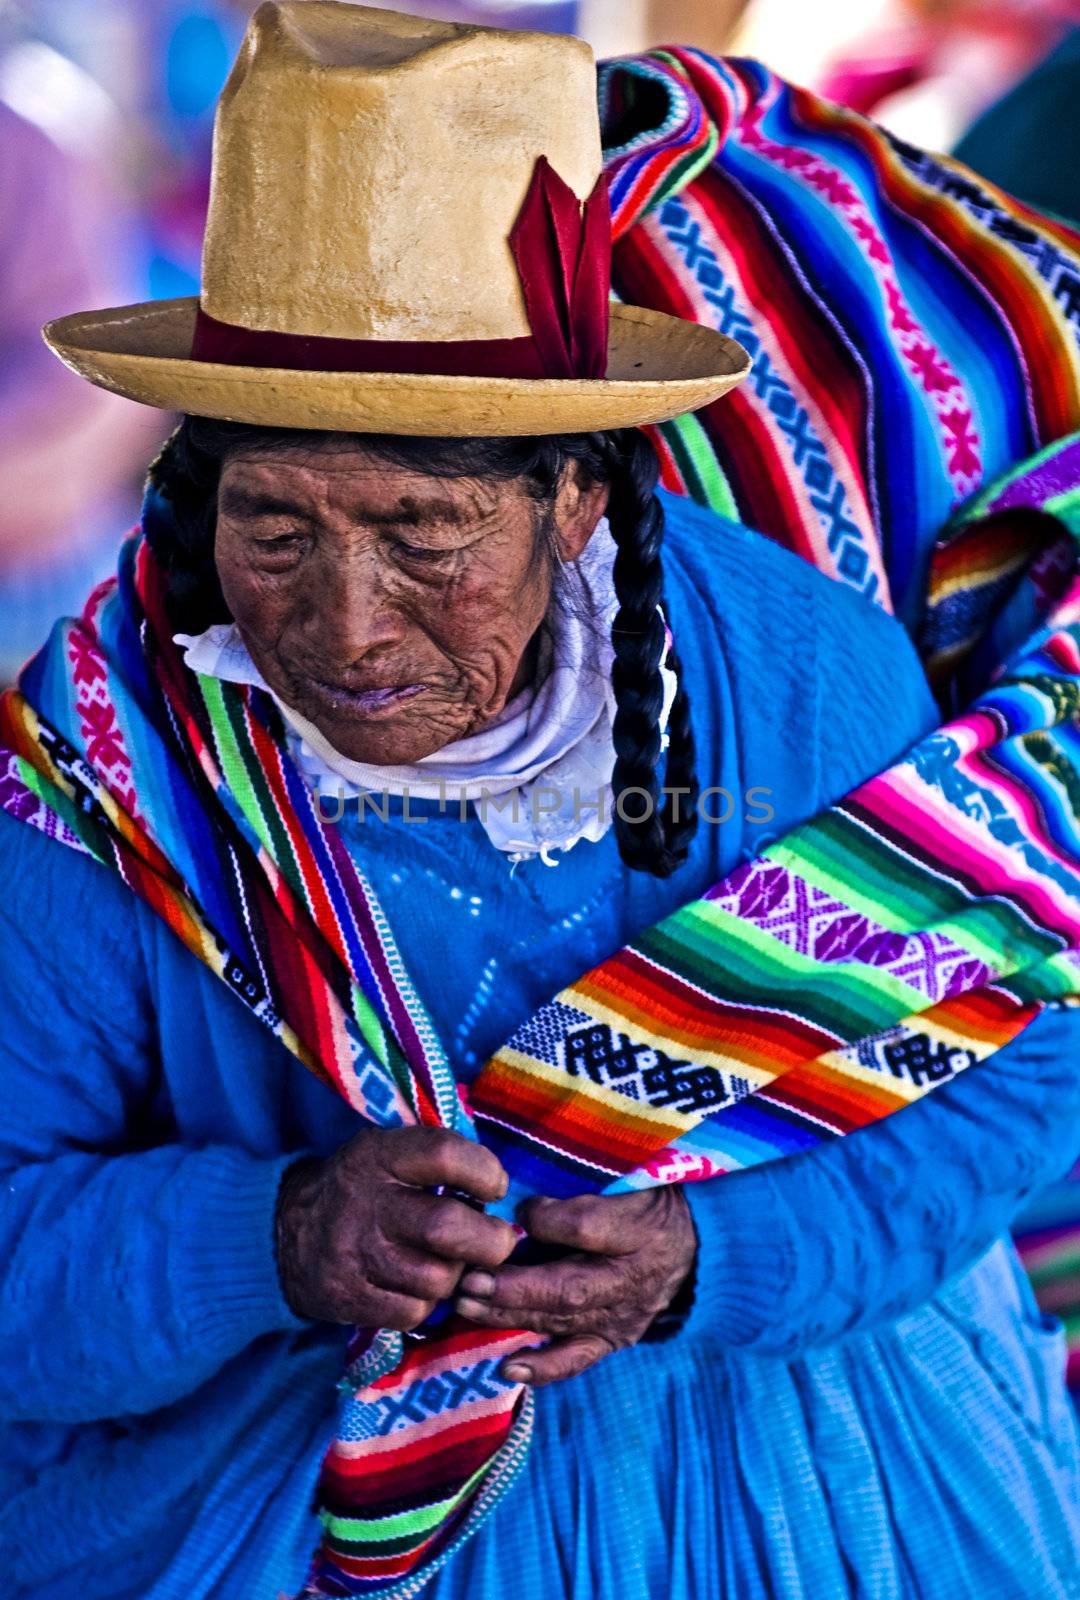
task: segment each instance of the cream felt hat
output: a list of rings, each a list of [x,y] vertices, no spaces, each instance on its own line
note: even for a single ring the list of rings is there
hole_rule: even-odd
[[[272,0],[255,11],[217,109],[201,296],[68,315],[46,325],[45,341],[68,366],[93,383],[151,406],[270,426],[423,435],[523,435],[608,429],[664,420],[712,402],[745,377],[750,360],[741,346],[711,329],[658,312],[610,302],[610,216],[603,178],[592,52],[575,38],[458,25],[326,0]]]

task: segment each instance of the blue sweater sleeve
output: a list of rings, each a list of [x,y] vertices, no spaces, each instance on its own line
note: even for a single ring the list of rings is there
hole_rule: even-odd
[[[876,1124],[804,1154],[737,1174],[686,1186],[699,1241],[694,1303],[682,1336],[709,1331],[714,1338],[764,1354],[792,1357],[807,1348],[903,1315],[924,1302],[951,1276],[973,1263],[1010,1225],[1023,1200],[1068,1169],[1080,1147],[1080,1011],[1050,1004],[1013,1042],[934,1092]]]
[[[150,1411],[191,1392],[252,1341],[270,1331],[298,1327],[280,1292],[272,1248],[273,1213],[281,1172],[294,1155],[268,1160],[224,1144],[189,1147],[175,1141],[158,1083],[153,1015],[140,940],[140,910],[130,890],[104,867],[0,813],[0,942],[0,1008],[4,1096],[0,1137],[0,1411],[8,1417],[75,1422]]]

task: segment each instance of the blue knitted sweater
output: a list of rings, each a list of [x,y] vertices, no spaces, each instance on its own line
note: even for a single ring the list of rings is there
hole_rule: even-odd
[[[734,1596],[1069,1594],[1080,1548],[1076,1439],[1061,1384],[1058,1333],[1041,1322],[1000,1236],[1024,1196],[1065,1169],[1080,1143],[1080,1018],[1049,1010],[1008,1050],[882,1124],[803,1157],[687,1189],[699,1240],[695,1305],[674,1339],[611,1357],[584,1378],[540,1393],[537,1441],[524,1478],[469,1549],[432,1583],[430,1600],[515,1594],[518,1600]],[[273,1596],[297,1585],[316,1532],[309,1504],[340,1373],[342,1330],[300,1322],[281,1298],[270,1237],[277,1182],[298,1151],[328,1152],[353,1132],[352,1113],[278,1046],[224,987],[103,867],[0,815],[0,1055],[0,1568],[6,1600],[187,1600]],[[406,961],[460,1072],[468,1077],[536,1004],[758,847],[891,761],[937,719],[914,654],[900,626],[776,546],[682,502],[669,502],[668,606],[691,692],[702,780],[738,796],[765,786],[775,815],[736,802],[727,822],[702,825],[689,864],[665,884],[623,869],[612,838],[578,844],[554,867],[528,861],[512,872],[473,818],[342,822],[384,901]]]

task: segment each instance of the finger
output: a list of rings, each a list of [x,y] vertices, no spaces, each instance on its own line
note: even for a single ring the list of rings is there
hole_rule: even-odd
[[[564,1246],[588,1253],[614,1256],[630,1253],[639,1243],[638,1232],[626,1201],[636,1201],[637,1196],[609,1196],[585,1194],[561,1200],[539,1197],[527,1201],[519,1208],[519,1219],[532,1237],[542,1242]]]
[[[461,1262],[438,1259],[408,1245],[398,1244],[382,1258],[370,1273],[370,1281],[380,1288],[432,1302],[444,1300],[450,1297],[457,1287],[463,1269]]]
[[[402,1241],[424,1253],[473,1267],[495,1268],[505,1261],[517,1244],[518,1236],[512,1225],[501,1219],[476,1212],[459,1200],[434,1196],[418,1191],[402,1191],[394,1195],[391,1214],[385,1221],[385,1231],[389,1237]]]
[[[490,1150],[459,1134],[444,1129],[413,1128],[387,1130],[378,1150],[386,1170],[401,1181],[423,1187],[444,1185],[459,1189],[486,1203],[500,1200],[507,1193],[508,1177],[497,1157]]]
[[[384,1328],[402,1332],[412,1330],[425,1321],[433,1309],[433,1302],[416,1296],[381,1289],[373,1285],[374,1292],[366,1295],[362,1309],[358,1308],[358,1313],[344,1318],[346,1322],[373,1328]]]
[[[536,1308],[522,1308],[518,1310],[500,1310],[465,1297],[454,1301],[454,1308],[461,1316],[480,1326],[503,1330],[528,1329],[537,1334],[552,1337],[566,1337],[595,1331],[598,1319],[598,1311],[547,1311]]]
[[[468,1272],[461,1281],[462,1294],[471,1300],[482,1300],[488,1308],[498,1312],[514,1312],[519,1316],[527,1309],[550,1313],[570,1313],[605,1308],[626,1295],[623,1274],[616,1265],[603,1258],[571,1257],[563,1260],[538,1266],[505,1266],[490,1275],[493,1287],[484,1295],[485,1279]]]
[[[577,1376],[591,1367],[614,1348],[609,1342],[598,1335],[580,1334],[551,1343],[543,1348],[519,1353],[507,1359],[500,1369],[501,1375],[510,1381],[526,1382],[538,1386]]]

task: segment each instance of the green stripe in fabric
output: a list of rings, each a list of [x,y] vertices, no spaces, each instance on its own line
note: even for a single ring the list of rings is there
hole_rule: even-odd
[[[847,1040],[884,1027],[928,1004],[923,994],[880,967],[823,963],[796,952],[767,933],[716,906],[697,903],[635,942],[637,948],[714,997],[736,1004],[743,1002],[784,1009]]]
[[[686,156],[671,169],[650,203],[650,208],[686,187],[713,159],[719,146],[719,135],[716,127],[710,124],[705,140],[701,146],[688,152]]]
[[[340,1554],[351,1558],[364,1557],[379,1559],[389,1558],[412,1551],[425,1541],[432,1530],[417,1530],[396,1537],[383,1539],[374,1535],[358,1538],[347,1538],[338,1531],[337,1519],[326,1513],[320,1515],[328,1547]]]
[[[387,1066],[387,1046],[388,1038],[374,1009],[361,988],[355,981],[350,984],[350,991],[353,1014],[362,1034],[383,1067]]]
[[[788,841],[766,850],[764,854],[856,910],[890,925],[916,930],[933,926],[955,911],[958,888],[856,821],[833,809],[816,818],[812,827],[802,829]]]
[[[1044,985],[1044,998],[1054,998],[1077,993],[1077,972],[1074,952],[1058,952],[1025,975],[1032,983]]]
[[[1075,536],[1080,535],[1080,489],[1072,489],[1059,495],[1050,497],[1041,509],[1044,513],[1057,517],[1069,530]]]
[[[359,1545],[378,1544],[380,1550],[391,1554],[390,1541],[399,1541],[402,1548],[407,1548],[439,1524],[468,1496],[491,1468],[494,1462],[488,1461],[475,1471],[455,1493],[445,1499],[384,1517],[371,1519],[342,1517],[325,1510],[320,1518],[338,1545],[354,1544]]]
[[[401,1093],[414,1112],[418,1112],[417,1088],[415,1076],[394,1034],[388,1031],[385,1037],[385,1055],[384,1064]]]
[[[1035,473],[1048,461],[1058,453],[1065,453],[1080,437],[1080,433],[1075,432],[1051,441],[1033,454],[1015,462],[995,477],[976,495],[967,500],[946,526],[942,539],[946,541],[954,530],[970,525],[984,515],[988,506],[1002,495],[1008,486]],[[1070,492],[1064,492],[1058,496],[1048,495],[1040,506],[1039,510],[1048,510],[1059,502],[1066,510],[1072,497]]]
[[[225,720],[232,734],[233,746],[248,780],[245,789],[256,813],[251,819],[267,849],[292,886],[301,895],[310,912],[312,907],[289,834],[277,806],[267,777],[247,732],[244,704],[239,694],[231,687],[219,697]]]
[[[795,848],[783,843],[764,854],[865,915],[897,932],[930,931],[945,934],[973,955],[1002,972],[1044,961],[1059,951],[1061,942],[1053,935],[1032,927],[1013,906],[998,899],[973,900],[958,907],[958,899],[965,891],[842,814],[832,810],[815,820],[813,828],[800,830]]]
[[[738,511],[733,494],[700,420],[692,413],[660,425],[659,429],[672,452],[691,498],[729,520],[738,521]]]
[[[40,773],[22,757],[16,757],[18,773],[21,780],[50,810],[57,814],[97,860],[107,865],[111,864],[112,858],[101,824],[76,805],[62,789]]]
[[[198,680],[205,701],[224,782],[256,837],[281,867],[279,851],[274,849],[261,794],[265,793],[265,782],[256,762],[249,762],[246,737],[238,738],[231,711],[236,699],[234,690],[226,696],[222,682],[200,674]]]
[[[1052,958],[1034,967],[1007,975],[1001,985],[1023,1002],[1042,1001],[1059,999],[1076,992],[1077,982],[1075,965],[1066,952]]]
[[[1057,1245],[1051,1244],[1042,1248],[1053,1253],[1048,1258],[1037,1263],[1029,1259],[1025,1260],[1025,1267],[1033,1284],[1039,1287],[1062,1277],[1071,1277],[1080,1267],[1080,1237],[1066,1237]]]

